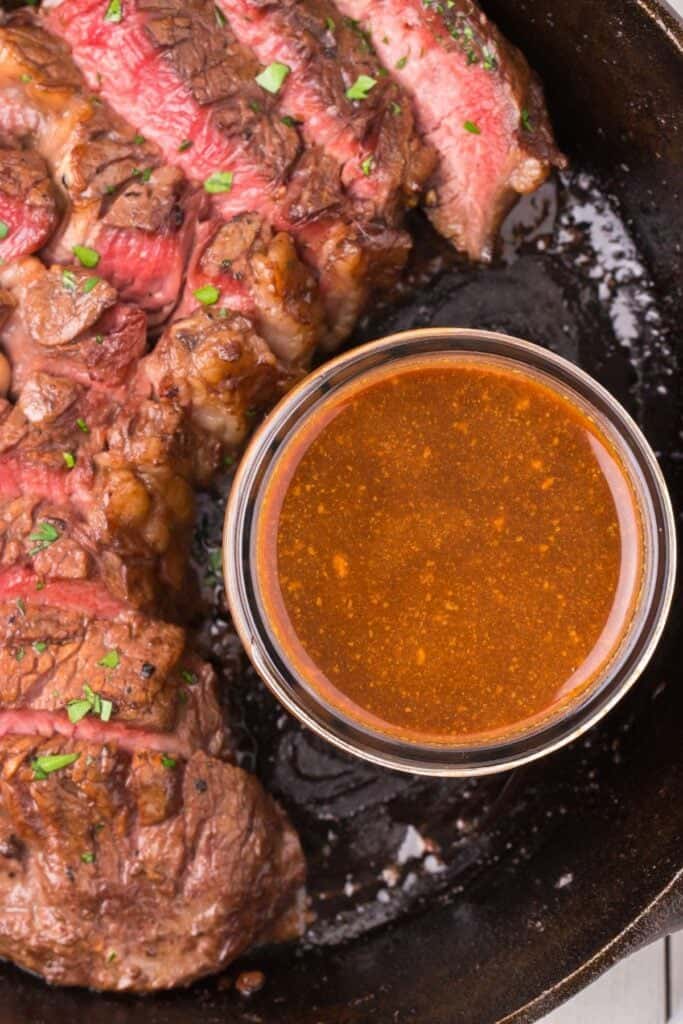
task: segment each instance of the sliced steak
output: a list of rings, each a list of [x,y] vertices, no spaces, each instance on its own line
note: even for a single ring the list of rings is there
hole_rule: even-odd
[[[117,302],[117,292],[100,276],[79,268],[45,268],[39,261],[26,259],[0,271],[0,280],[13,298],[12,314],[4,326],[1,339],[12,362],[14,391],[19,392],[30,375],[41,371],[65,377],[95,389],[105,389],[115,394],[128,382],[147,346],[147,322],[143,312],[137,307]]]
[[[304,872],[300,844],[283,814],[252,777],[235,767],[197,750],[185,761],[152,751],[127,752],[115,743],[76,742],[55,737],[47,740],[20,737],[3,740],[0,756],[0,843],[7,854],[0,858],[0,897],[6,910],[0,926],[0,954],[56,983],[107,989],[147,991],[189,982],[224,965],[255,943],[269,938],[296,910]],[[72,764],[37,781],[31,765],[37,757],[62,753],[79,755]]]
[[[184,632],[179,627],[135,613],[122,613],[112,620],[92,618],[92,611],[78,612],[36,602],[33,595],[0,605],[0,704],[3,709],[26,709],[42,711],[63,711],[71,701],[84,701],[86,683],[102,700],[113,702],[108,713],[114,721],[153,730],[168,730],[175,725],[180,674],[185,642]],[[85,704],[79,710],[88,713]]]
[[[302,151],[302,140],[295,126],[281,116],[276,99],[255,82],[262,68],[251,53],[238,43],[223,15],[219,22],[210,0],[161,0],[129,0],[120,22],[105,22],[99,0],[63,0],[49,10],[48,26],[71,44],[74,57],[90,82],[119,112],[133,118],[161,148],[167,160],[181,167],[191,180],[206,187],[223,219],[245,214],[258,214],[277,230],[292,233],[305,260],[315,268],[326,307],[327,332],[333,344],[347,335],[374,290],[404,261],[411,239],[398,229],[358,223],[341,186],[339,164],[317,146]]]
[[[123,298],[143,306],[154,324],[164,320],[177,302],[194,232],[197,198],[178,172],[163,168],[158,150],[89,93],[64,44],[38,28],[29,13],[21,12],[0,28],[0,130],[30,142],[46,161],[61,190],[65,214],[61,227],[49,250],[52,259],[61,263],[72,263],[74,246],[84,246],[95,253],[98,271],[119,289]]]
[[[427,211],[436,229],[473,259],[488,259],[499,223],[518,194],[532,191],[542,183],[552,165],[562,166],[564,162],[553,142],[541,88],[520,52],[505,40],[472,0],[449,0],[448,4],[424,0],[338,0],[337,5],[344,15],[359,21],[361,30],[367,32],[382,61],[413,100],[418,124],[424,139],[439,152],[439,162],[427,200]]]
[[[5,263],[33,253],[45,245],[56,228],[58,216],[54,193],[45,163],[36,153],[0,146],[0,259]]]
[[[424,146],[415,131],[411,101],[380,65],[368,36],[347,18],[342,18],[329,0],[310,0],[305,5],[297,0],[220,0],[219,7],[228,17],[238,39],[252,49],[263,66],[280,63],[289,70],[279,93],[281,112],[297,123],[308,144],[322,146],[337,162],[342,183],[356,200],[361,218],[399,224],[405,207],[415,206],[433,167],[435,155]],[[371,90],[361,99],[350,99],[347,94],[362,75],[372,80]]]

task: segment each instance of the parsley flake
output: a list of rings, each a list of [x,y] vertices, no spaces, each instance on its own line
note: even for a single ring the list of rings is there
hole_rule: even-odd
[[[481,130],[478,125],[474,122],[467,119],[463,124],[464,129],[468,132],[474,134],[481,135]]]
[[[64,269],[61,276],[62,279],[62,283],[66,290],[73,291],[77,288],[77,280],[76,275],[72,270]]]
[[[161,755],[161,762],[164,768],[171,769],[175,768],[177,764],[177,760],[176,759],[165,754]]]
[[[76,425],[80,431],[88,435],[89,431],[89,427],[83,418],[78,418],[76,421]]]
[[[100,277],[95,275],[96,276],[91,276],[86,279],[83,285],[83,293],[87,294],[91,292],[97,285],[101,281]]]
[[[220,292],[218,288],[212,285],[206,285],[199,288],[194,291],[194,296],[198,301],[204,305],[212,305],[216,303],[220,296]]]
[[[34,542],[34,547],[30,549],[29,553],[32,557],[36,554],[50,546],[50,545],[60,538],[60,534],[56,527],[51,523],[43,521],[38,526],[34,532],[29,535],[29,540]]]
[[[289,66],[280,62],[273,62],[260,73],[255,79],[258,85],[271,94],[277,94],[280,90],[291,70]]]
[[[90,247],[82,245],[73,246],[72,251],[81,265],[89,269],[95,268],[98,264],[100,260],[100,254],[94,249]]]
[[[234,177],[233,172],[229,171],[219,171],[214,173],[204,181],[204,190],[210,194],[218,194],[231,191]]]
[[[0,240],[4,240],[8,235],[10,230],[8,224],[4,221],[0,220]]]
[[[80,758],[80,753],[72,753],[70,754],[44,755],[36,758],[31,762],[31,767],[34,773],[34,779],[42,780],[52,773],[58,771],[75,763]]]
[[[113,669],[117,668],[120,663],[120,657],[118,652],[115,648],[107,652],[98,662],[98,665],[106,668]]]
[[[122,6],[122,0],[110,0],[105,12],[104,18],[105,22],[118,23],[122,20],[123,13]]]
[[[68,451],[63,451],[62,455],[65,465],[69,470],[74,468],[76,464],[76,458],[72,453]]]
[[[178,152],[184,152],[193,146],[193,141],[189,139],[185,139],[178,145]]]
[[[374,165],[374,159],[372,155],[368,155],[360,164],[362,172],[366,176],[370,176]]]
[[[368,96],[370,91],[377,85],[377,80],[367,75],[361,74],[352,85],[346,91],[346,97],[351,100],[365,100]]]

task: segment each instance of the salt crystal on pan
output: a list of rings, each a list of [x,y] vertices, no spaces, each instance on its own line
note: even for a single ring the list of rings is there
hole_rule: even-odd
[[[408,825],[397,854],[397,861],[400,866],[412,859],[419,859],[424,854],[426,847],[425,842],[420,834],[414,826]]]

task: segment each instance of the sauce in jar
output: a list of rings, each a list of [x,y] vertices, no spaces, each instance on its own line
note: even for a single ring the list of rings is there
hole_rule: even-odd
[[[417,743],[467,744],[530,729],[585,693],[612,658],[628,627],[638,595],[643,563],[641,517],[630,480],[610,440],[576,402],[543,379],[495,360],[471,355],[423,356],[367,373],[309,415],[287,446],[267,485],[258,526],[256,569],[264,609],[282,651],[304,681],[331,706],[375,732]]]

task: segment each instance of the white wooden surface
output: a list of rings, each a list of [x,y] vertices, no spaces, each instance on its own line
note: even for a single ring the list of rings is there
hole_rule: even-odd
[[[589,987],[545,1018],[542,1024],[668,1024],[683,1024],[683,932],[668,939],[668,945],[664,940],[654,943],[618,964]]]

